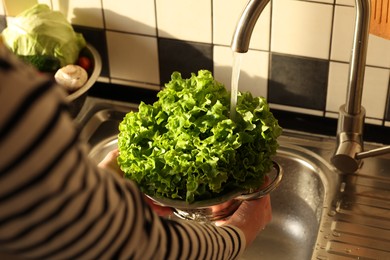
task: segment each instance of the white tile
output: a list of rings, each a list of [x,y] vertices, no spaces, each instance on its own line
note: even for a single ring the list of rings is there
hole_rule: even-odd
[[[366,116],[371,118],[382,119],[384,118],[385,109],[388,89],[389,83],[390,71],[389,69],[385,69],[370,67],[366,67],[366,72],[365,74],[364,85],[362,103],[366,110]]]
[[[333,4],[334,4],[334,0],[304,0],[308,2],[318,3]],[[292,0],[294,1],[296,0]]]
[[[365,119],[365,123],[371,124],[374,125],[382,125],[383,121],[379,119],[374,119],[366,117]]]
[[[106,77],[99,76],[97,80],[98,82],[109,83],[110,83],[110,78]]]
[[[82,0],[84,1],[74,0],[63,1],[61,0],[52,0],[53,8],[54,10],[58,10],[62,12],[72,24],[90,27],[100,28],[104,28],[103,20],[101,0]]]
[[[370,118],[383,119],[385,110],[390,73],[389,69],[376,68],[367,66],[365,70],[365,75],[363,88],[362,105],[366,110],[366,116]],[[340,106],[346,102],[348,83],[349,69],[349,65],[347,64],[335,62],[331,62],[330,64],[326,111],[333,112],[338,112]]]
[[[113,78],[153,84],[160,84],[158,60],[158,54],[157,39],[153,37],[128,34],[115,32],[107,31],[107,41],[109,58],[110,76]]]
[[[325,112],[325,117],[329,118],[338,119],[339,115],[338,113],[332,112]]]
[[[156,1],[157,19],[158,32],[159,36],[169,38],[198,42],[211,43],[212,35],[211,29],[212,25],[211,18],[211,4],[210,0],[161,0]]]
[[[213,52],[214,70],[214,78],[218,81],[224,84],[228,91],[231,87],[231,81],[233,61],[233,54],[232,50],[228,47],[222,46],[214,46]]]
[[[106,28],[119,31],[128,32],[151,35],[156,35],[156,28],[155,9],[154,0],[114,0],[116,1],[108,0],[103,0],[104,13],[105,17]]]
[[[253,96],[262,96],[267,97],[267,91],[268,65],[269,55],[265,52],[254,50],[250,50],[246,53],[241,55],[241,66],[238,90],[242,92],[247,91],[251,92]],[[231,83],[233,60],[233,54],[230,47],[218,46],[214,46],[214,75],[216,80],[224,84],[230,92],[231,87]]]
[[[328,85],[326,105],[326,111],[334,112],[338,113],[340,105],[345,104],[347,93],[348,80],[349,68],[349,64],[336,62],[330,62],[329,69]]]
[[[5,11],[2,3],[0,3],[0,15],[5,15]]]
[[[335,6],[335,16],[334,21],[332,42],[331,53],[331,60],[350,62],[353,39],[354,25],[354,15],[355,11],[353,7],[339,6]]]
[[[213,0],[213,40],[215,44],[227,45],[230,46],[235,29],[242,12],[248,2],[245,0]],[[270,9],[271,4],[269,3],[264,9],[256,24],[251,37],[250,48],[264,50],[269,50],[270,24]]]
[[[354,7],[355,5],[355,0],[336,0],[336,4],[339,5],[350,6]]]
[[[39,2],[36,0],[3,0],[0,4],[3,4],[5,8],[7,16],[16,16],[25,10],[33,6]]]
[[[285,0],[273,1],[272,22],[271,51],[297,55],[325,59],[329,57],[330,40],[332,19],[332,6],[327,4],[313,3],[309,2]]]
[[[377,66],[379,67],[390,68],[390,40],[385,39],[374,35],[370,35],[369,38],[368,48],[367,53],[367,59],[366,61],[367,65]]]
[[[111,82],[112,84],[116,84],[124,86],[136,87],[138,88],[154,90],[158,91],[161,89],[160,85],[153,84],[149,84],[144,82],[139,82],[126,80],[112,79]]]
[[[15,16],[38,3],[43,4],[47,4],[50,8],[51,6],[51,1],[49,0],[3,0],[0,4],[0,14],[6,14],[9,16]]]
[[[277,104],[271,103],[269,104],[271,109],[275,109],[287,111],[292,112],[305,114],[317,116],[323,116],[323,112],[318,110],[302,108],[300,107],[296,107],[284,105]]]
[[[336,6],[332,42],[331,59],[333,60],[349,62],[351,57],[351,53],[352,47],[354,30],[355,8],[346,6]],[[390,41],[373,35],[369,35],[369,39],[367,53],[367,59],[366,61],[367,65],[390,68]]]

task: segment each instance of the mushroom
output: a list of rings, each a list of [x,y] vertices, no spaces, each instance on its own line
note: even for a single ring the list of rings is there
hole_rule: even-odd
[[[76,65],[68,65],[61,68],[56,72],[54,77],[55,77],[56,82],[62,86],[67,90],[71,92],[73,92],[82,87],[86,82],[88,78],[88,75],[85,69],[80,66]]]

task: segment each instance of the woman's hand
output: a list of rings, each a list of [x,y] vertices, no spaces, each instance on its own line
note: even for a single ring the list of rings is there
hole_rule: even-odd
[[[98,165],[99,167],[111,170],[118,174],[118,175],[122,177],[123,175],[123,173],[119,166],[117,159],[119,155],[119,150],[117,149],[110,151],[105,157]]]
[[[119,166],[117,160],[118,155],[119,157],[119,151],[120,150],[116,149],[111,151],[105,156],[105,158],[97,165],[102,168],[108,169],[116,173],[120,176],[123,177],[123,173]],[[163,216],[167,216],[171,215],[173,211],[172,210],[171,208],[167,207],[160,206],[156,204],[150,199],[146,196],[144,194],[144,198],[146,202],[158,215]]]
[[[158,205],[151,200],[151,199],[144,195],[144,198],[147,203],[153,210],[154,211],[160,216],[167,217],[171,215],[172,215],[173,211],[172,208],[168,207],[166,207]]]
[[[259,199],[244,201],[232,216],[226,221],[222,222],[218,222],[217,225],[223,224],[236,226],[242,230],[246,238],[246,243],[248,247],[251,244],[257,236],[261,230],[263,230],[267,224],[271,221],[272,217],[272,211],[271,206],[270,197],[271,196],[267,195]]]
[[[241,229],[245,235],[246,239],[246,245],[248,246],[252,243],[259,233],[271,221],[272,217],[272,210],[271,205],[270,196],[269,194],[261,198],[244,201],[241,204],[234,214],[224,221],[220,221],[216,222],[216,225],[232,225],[237,227]],[[267,177],[264,186],[266,186],[269,184],[269,180]]]

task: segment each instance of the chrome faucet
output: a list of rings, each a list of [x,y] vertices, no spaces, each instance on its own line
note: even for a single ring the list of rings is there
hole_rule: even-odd
[[[348,84],[348,90],[346,103],[340,107],[337,131],[337,147],[334,155],[331,160],[334,166],[341,171],[348,173],[354,172],[361,166],[361,159],[388,153],[390,153],[390,146],[386,146],[376,149],[368,151],[364,151],[363,146],[363,131],[365,116],[365,109],[361,106],[367,52],[370,18],[370,0],[355,0],[355,9],[356,13],[354,33],[350,64]],[[270,0],[249,0],[237,24],[233,37],[231,47],[234,52],[244,53],[248,51],[251,37],[254,27],[260,15]]]

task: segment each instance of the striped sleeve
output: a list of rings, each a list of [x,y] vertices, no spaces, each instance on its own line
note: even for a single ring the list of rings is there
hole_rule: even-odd
[[[68,112],[63,93],[50,79],[38,74],[31,68],[19,62],[0,46],[0,235],[0,259],[2,253],[37,259],[235,259],[245,249],[245,237],[239,229],[231,226],[218,227],[190,222],[180,222],[168,220],[157,216],[143,199],[142,195],[135,184],[99,168],[88,159],[86,145],[79,141],[78,133]]]

